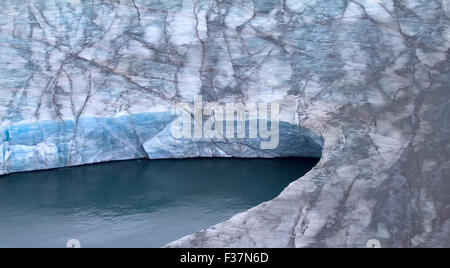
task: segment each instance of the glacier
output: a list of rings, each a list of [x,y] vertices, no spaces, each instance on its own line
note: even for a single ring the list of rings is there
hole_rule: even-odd
[[[444,0],[195,0],[91,0],[5,0],[0,3],[0,174],[71,166],[110,161],[141,158],[314,156],[321,157],[319,164],[310,172],[290,185],[275,199],[261,204],[222,223],[167,245],[173,247],[365,247],[368,241],[375,239],[384,247],[450,247],[450,186],[449,181],[450,161],[450,0]],[[272,152],[257,149],[258,140],[175,140],[169,134],[169,125],[176,119],[170,109],[176,103],[191,103],[198,94],[206,101],[221,103],[245,103],[280,102],[280,146]]]
[[[145,158],[157,159],[205,157],[243,157],[247,158],[302,157],[320,157],[323,144],[322,138],[311,131],[285,122],[280,122],[280,130],[281,134],[279,146],[273,150],[261,150],[259,143],[262,138],[252,139],[248,138],[244,139],[223,140],[213,139],[176,139],[171,136],[170,127],[176,117],[169,112],[160,113],[136,114],[111,118],[82,118],[75,122],[71,120],[57,121],[48,120],[31,123],[14,124],[1,130],[1,153],[0,163],[3,174],[27,171],[49,169],[103,162]]]

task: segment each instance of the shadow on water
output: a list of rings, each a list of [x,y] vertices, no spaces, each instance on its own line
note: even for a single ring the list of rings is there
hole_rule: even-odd
[[[318,159],[300,158],[283,158],[279,159],[197,159],[175,160],[139,160],[101,164],[62,169],[24,173],[9,175],[0,180],[0,247],[64,247],[67,241],[74,238],[80,240],[83,247],[157,247],[225,220],[260,203],[274,198],[290,183],[305,174],[317,164]]]

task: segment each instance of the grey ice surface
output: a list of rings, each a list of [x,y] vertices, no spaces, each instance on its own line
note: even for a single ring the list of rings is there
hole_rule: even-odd
[[[364,247],[369,239],[378,239],[384,247],[450,247],[450,92],[450,0],[259,0],[247,1],[65,0],[5,0],[0,2],[0,174],[116,160],[149,157],[183,157],[193,152],[190,148],[200,149],[193,156],[266,156],[248,144],[199,142],[179,144],[164,133],[174,118],[169,109],[176,103],[192,101],[195,95],[201,94],[205,101],[253,103],[278,101],[281,105],[281,120],[292,127],[284,128],[288,149],[295,150],[297,156],[318,155],[324,141],[321,161],[310,173],[293,183],[274,200],[264,203],[227,221],[167,245],[177,247]],[[280,150],[276,156],[295,153]],[[296,127],[301,134],[291,134]]]

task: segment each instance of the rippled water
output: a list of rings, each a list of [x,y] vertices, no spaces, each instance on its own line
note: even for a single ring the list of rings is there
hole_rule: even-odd
[[[63,169],[16,174],[0,177],[0,247],[64,247],[69,239],[79,239],[83,247],[159,247],[167,243],[225,220],[237,213],[244,211],[260,203],[274,198],[290,183],[306,173],[318,162],[314,159],[289,158],[291,159],[198,159],[176,160],[140,160],[102,164]]]

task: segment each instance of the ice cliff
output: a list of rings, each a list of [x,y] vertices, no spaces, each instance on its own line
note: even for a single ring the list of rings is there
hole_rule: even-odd
[[[450,246],[450,180],[449,176],[450,128],[450,0],[239,0],[234,1],[154,0],[25,0],[3,0],[0,4],[0,174],[116,160],[150,157],[242,156],[249,157],[304,156],[323,156],[316,169],[291,185],[277,198],[236,216],[228,221],[175,242],[168,246],[306,247],[313,246],[362,247],[370,239],[378,239],[383,246],[404,247],[431,246]],[[169,137],[167,127],[175,119],[169,108],[176,103],[192,101],[195,95],[202,95],[205,100],[223,103],[279,102],[281,106],[280,148],[270,153],[256,149],[251,142],[177,141]]]

